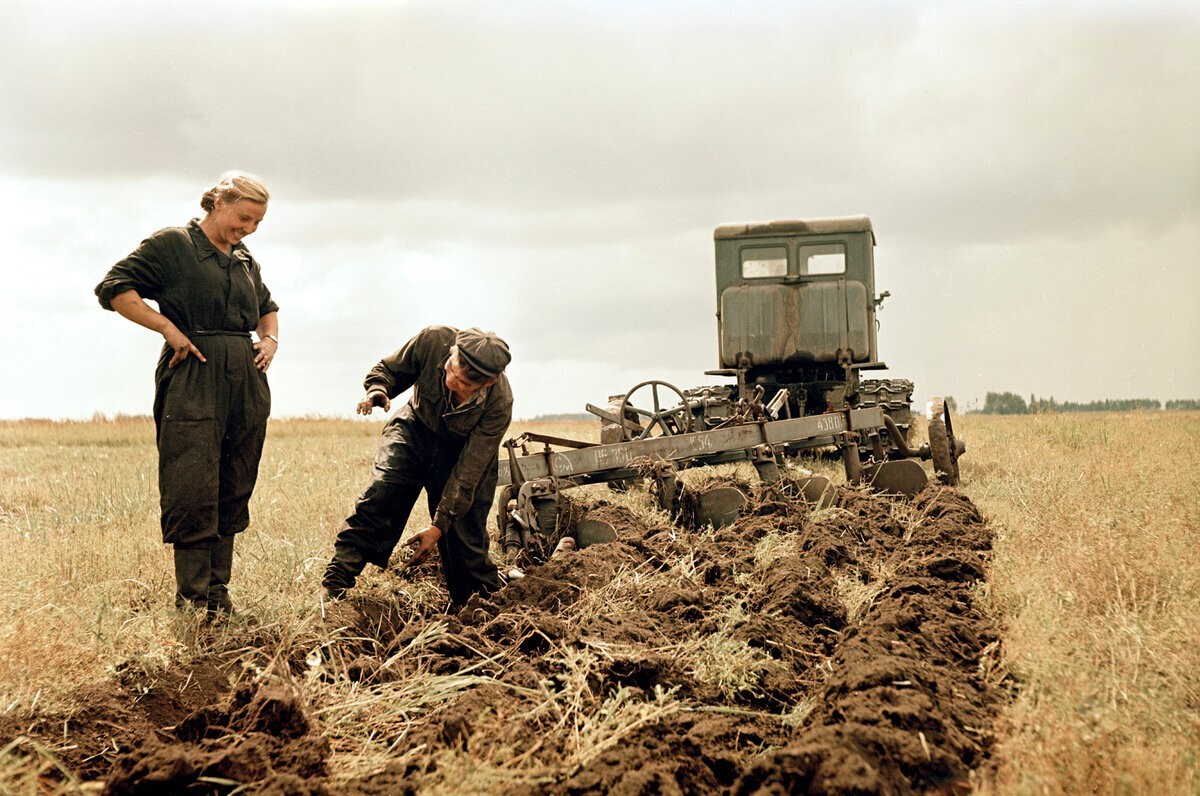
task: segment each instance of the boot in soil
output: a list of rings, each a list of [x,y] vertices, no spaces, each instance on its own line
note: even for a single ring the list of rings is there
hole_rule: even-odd
[[[322,584],[329,599],[334,601],[343,599],[347,591],[354,586],[358,575],[362,572],[367,562],[366,558],[357,550],[351,547],[335,546],[335,553],[328,565],[322,580]]]
[[[207,609],[210,615],[230,616],[237,613],[228,593],[228,585],[231,575],[235,536],[220,536],[212,546],[210,561],[210,581],[207,593]]]
[[[211,557],[212,553],[211,545],[207,544],[201,546],[174,546],[174,559],[176,583],[175,603],[177,610],[207,610],[208,598],[212,569]]]

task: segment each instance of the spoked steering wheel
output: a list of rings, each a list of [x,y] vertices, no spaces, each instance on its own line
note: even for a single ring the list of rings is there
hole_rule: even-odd
[[[618,408],[617,417],[622,419],[622,432],[626,441],[687,433],[693,431],[693,420],[691,408],[682,391],[669,383],[659,380],[648,380],[636,385],[626,393]],[[664,408],[660,391],[669,398],[678,398],[677,403]],[[651,406],[652,409],[639,408],[639,404]]]

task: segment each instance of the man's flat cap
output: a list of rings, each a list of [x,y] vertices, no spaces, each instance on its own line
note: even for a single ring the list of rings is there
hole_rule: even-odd
[[[462,362],[489,379],[498,376],[512,360],[508,344],[493,332],[481,330],[477,328],[467,328],[457,333],[455,342]]]

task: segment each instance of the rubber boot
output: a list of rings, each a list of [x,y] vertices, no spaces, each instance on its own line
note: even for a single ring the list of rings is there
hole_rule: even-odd
[[[210,559],[211,575],[207,595],[207,608],[210,614],[218,614],[231,615],[235,613],[234,606],[229,596],[227,587],[231,576],[235,536],[220,536],[212,546]]]
[[[176,608],[182,610],[188,607],[199,610],[206,610],[212,569],[211,558],[211,545],[182,547],[178,546],[174,547],[175,578],[177,586],[175,600]]]
[[[339,600],[343,598],[348,590],[353,587],[358,576],[368,563],[365,557],[355,548],[342,546],[335,546],[335,554],[327,566],[322,582],[327,595],[330,600]]]

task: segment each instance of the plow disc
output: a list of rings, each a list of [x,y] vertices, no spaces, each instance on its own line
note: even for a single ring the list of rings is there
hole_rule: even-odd
[[[869,465],[864,468],[866,479],[872,489],[881,493],[899,495],[912,498],[926,486],[929,480],[922,466],[916,461],[909,459],[901,459]]]
[[[822,507],[829,502],[832,489],[832,482],[824,476],[813,475],[797,482],[796,485],[801,495],[806,502],[818,507]]]
[[[575,540],[578,548],[583,549],[595,544],[611,543],[618,538],[616,530],[610,523],[600,520],[585,518],[579,521],[575,530]]]
[[[747,503],[748,499],[742,491],[735,487],[718,487],[711,488],[699,495],[697,509],[698,518],[701,524],[710,524],[716,528],[724,527],[736,520],[742,507]]]

